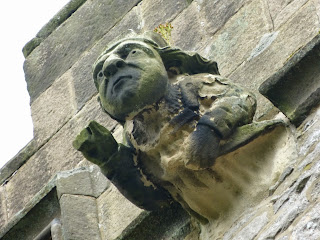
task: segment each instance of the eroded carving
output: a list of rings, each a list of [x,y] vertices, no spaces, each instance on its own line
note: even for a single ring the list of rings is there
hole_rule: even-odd
[[[218,213],[217,209],[225,209],[232,197],[223,191],[224,188],[234,189],[231,195],[241,191],[240,183],[226,177],[214,167],[217,158],[230,152],[245,144],[259,133],[277,124],[273,122],[263,125],[246,125],[251,123],[256,109],[256,101],[253,94],[219,75],[216,62],[207,60],[195,53],[187,53],[175,48],[168,47],[158,35],[148,34],[124,39],[114,44],[102,53],[94,65],[93,72],[94,81],[99,93],[99,99],[102,109],[124,126],[124,143],[117,143],[110,132],[99,124],[93,121],[78,136],[73,144],[90,161],[98,165],[102,171],[130,201],[147,210],[154,210],[168,205],[174,200],[178,201],[187,211],[203,222],[216,217]]]

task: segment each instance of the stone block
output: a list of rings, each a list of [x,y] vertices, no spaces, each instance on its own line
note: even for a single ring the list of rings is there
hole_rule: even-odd
[[[290,19],[290,17],[296,13],[308,0],[295,0],[291,1],[287,0],[267,0],[267,2],[272,20],[274,25],[274,29],[277,29],[283,24]]]
[[[48,36],[59,26],[77,10],[86,0],[72,0],[60,10],[48,23],[44,25],[38,33],[36,37],[29,41],[24,47],[22,51],[23,51],[24,57],[26,57]]]
[[[308,205],[308,201],[304,198],[298,198],[297,200],[293,201],[294,200],[288,201],[282,206],[282,208],[275,217],[272,218],[271,224],[269,224],[267,228],[263,228],[265,229],[258,235],[256,239],[260,240],[271,239],[275,239],[276,236],[282,232],[284,232],[300,214],[304,212]]]
[[[82,55],[80,59],[76,62],[70,70],[72,76],[74,88],[74,94],[77,110],[81,109],[87,101],[91,99],[92,97],[97,91],[92,78],[92,66],[98,57],[107,46],[112,42],[131,33],[133,31],[137,33],[141,32],[141,23],[142,21],[139,15],[138,8],[139,7],[135,7],[130,11],[108,32],[89,50]]]
[[[319,67],[320,61],[320,35],[317,35],[314,39],[288,59],[284,66],[268,79],[260,86],[259,91],[265,96],[289,118],[296,126],[300,125],[314,107],[318,106],[320,101],[320,71]]]
[[[65,194],[60,198],[61,214],[61,220],[63,228],[63,233],[64,239],[91,240],[99,240],[101,239],[98,222],[97,210],[96,199],[92,197],[87,196],[71,195]]]
[[[281,27],[277,36],[274,40],[271,45],[258,55],[243,63],[234,71],[227,76],[235,82],[255,92],[258,100],[258,106],[256,115],[258,119],[272,118],[277,113],[271,103],[264,98],[261,94],[257,92],[259,86],[285,64],[285,63],[300,47],[305,45],[314,38],[314,37],[318,32],[318,27],[319,21],[313,3],[308,3],[295,14],[293,18]],[[232,55],[228,57],[232,60]],[[254,50],[257,47],[253,47]]]
[[[292,234],[290,239],[295,240],[302,239],[315,240],[320,239],[320,203],[317,203],[309,208],[306,214],[303,215],[301,219],[299,219],[299,221],[293,228]]]
[[[117,238],[128,225],[136,219],[145,211],[141,209],[130,202],[111,184],[111,187],[100,196],[97,200],[100,227],[102,239],[106,240],[113,239]]]
[[[0,226],[5,228],[0,229],[0,238],[3,240],[29,240],[40,239],[36,238],[50,223],[54,219],[60,217],[60,206],[57,197],[55,189],[51,189],[35,196],[30,204],[16,215],[15,218],[10,221],[7,226]]]
[[[31,104],[31,111],[34,129],[34,136],[39,144],[43,144],[45,142],[61,128],[76,112],[75,105],[73,97],[72,88],[71,84],[73,79],[69,71],[57,80]]]
[[[0,186],[0,232],[7,223],[7,205],[6,192],[5,192],[6,190],[4,186]]]
[[[174,1],[166,0],[145,0],[140,4],[141,10],[141,14],[143,21],[143,28],[146,30],[152,30],[160,24],[162,24],[172,22],[175,17],[188,6],[190,1],[186,0],[178,0]]]
[[[208,45],[203,52],[205,57],[206,56],[217,61],[221,75],[226,76],[236,69],[240,65],[249,57],[252,50],[259,42],[262,35],[268,31],[264,15],[263,6],[260,1],[253,1],[240,9],[223,27],[219,32],[215,34]]]
[[[170,207],[151,212],[145,212],[139,215],[139,217],[128,226],[117,239],[122,240],[129,240],[152,239],[159,240],[166,239],[187,240],[187,239],[191,240],[199,239],[197,238],[190,238],[191,236],[186,237],[192,230],[191,222],[190,217],[182,208],[179,204],[175,203],[170,206]],[[198,229],[197,228],[195,232],[198,233]]]
[[[182,13],[178,15],[176,19],[172,23],[173,28],[172,33],[172,45],[180,48],[185,51],[195,51],[202,47],[204,41],[202,41],[206,36],[207,33],[204,28],[205,24],[204,20],[200,12],[199,12],[197,3],[194,0]]]
[[[245,0],[233,0],[229,1],[213,0],[195,0],[198,4],[201,15],[205,17],[205,23],[203,27],[205,31],[206,32],[211,35],[215,34],[219,29],[223,27],[226,22],[236,13],[237,13],[242,6],[246,3],[251,1]]]
[[[0,169],[0,184],[2,184],[8,180],[9,180],[10,176],[26,162],[38,149],[39,147],[35,139],[32,139],[29,143],[14,156],[10,161],[5,164],[5,166]]]
[[[109,180],[107,180],[105,176],[99,171],[98,167],[94,166],[86,168],[75,169],[58,173],[57,178],[56,186],[57,186],[58,197],[60,198],[63,194],[82,195],[95,197],[95,198],[99,196],[110,184]]]
[[[261,230],[269,221],[268,213],[266,212],[265,212],[260,215],[256,217],[237,234],[234,237],[234,239],[241,240],[251,240],[255,239],[255,238]]]
[[[129,1],[122,0],[118,1],[107,0],[109,1],[87,1],[70,17],[57,29],[44,40],[27,58],[24,64],[25,75],[31,102],[32,102],[58,78],[71,67],[84,52],[90,48],[107,32],[119,21],[123,18],[123,16],[139,2],[139,0]]]
[[[101,110],[97,101],[94,97],[86,106],[67,123],[44,145],[22,166],[6,185],[8,200],[8,216],[10,218],[27,204],[27,203],[32,197],[35,194],[58,172],[75,168],[78,163],[84,159],[81,153],[77,151],[73,148],[72,143],[75,138],[80,132],[91,120],[95,120],[111,130],[115,127],[117,123]]]

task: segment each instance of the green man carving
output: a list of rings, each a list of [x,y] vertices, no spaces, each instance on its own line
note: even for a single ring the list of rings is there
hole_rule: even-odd
[[[252,94],[219,75],[216,62],[207,60],[196,54],[190,54],[174,48],[168,47],[158,34],[147,35],[123,39],[105,50],[96,61],[93,68],[93,78],[99,93],[99,99],[102,109],[124,126],[125,142],[117,143],[109,131],[94,121],[78,135],[73,144],[88,160],[98,165],[102,171],[127,198],[138,206],[148,210],[154,210],[165,206],[171,203],[173,199],[177,201],[190,213],[202,220],[210,218],[210,214],[203,213],[197,209],[193,195],[187,196],[193,190],[185,184],[187,176],[195,172],[203,172],[213,166],[217,157],[221,154],[220,147],[221,141],[226,141],[236,128],[251,122],[256,109],[256,100]]]

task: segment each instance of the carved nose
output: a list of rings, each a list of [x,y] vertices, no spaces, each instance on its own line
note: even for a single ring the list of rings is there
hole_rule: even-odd
[[[109,77],[115,74],[118,70],[119,69],[125,66],[125,62],[120,58],[111,58],[113,59],[108,59],[104,62],[103,67],[103,74],[107,77]]]

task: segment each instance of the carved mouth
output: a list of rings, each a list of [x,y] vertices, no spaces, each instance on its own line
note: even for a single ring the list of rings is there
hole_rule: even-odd
[[[115,80],[112,88],[113,92],[122,85],[124,81],[122,80],[128,79],[126,80],[131,79],[132,79],[132,76],[131,75],[127,75],[125,76],[121,76],[119,77]]]

